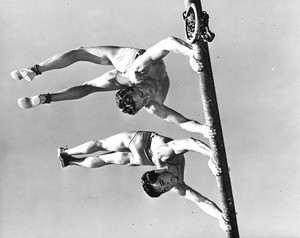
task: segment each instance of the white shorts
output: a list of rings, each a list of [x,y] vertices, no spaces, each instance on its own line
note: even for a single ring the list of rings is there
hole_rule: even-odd
[[[128,48],[121,48],[119,51],[117,56],[112,59],[112,63],[115,68],[121,73],[123,77],[128,77],[128,74],[133,63],[137,56],[139,49],[127,47]]]

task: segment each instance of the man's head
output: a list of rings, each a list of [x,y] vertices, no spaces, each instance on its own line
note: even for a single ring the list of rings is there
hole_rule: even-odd
[[[135,101],[133,100],[134,88],[132,87],[128,87],[126,88],[120,89],[116,94],[115,98],[117,106],[122,110],[122,112],[132,115],[136,114],[138,111],[136,108]]]
[[[132,86],[121,89],[117,92],[115,97],[117,106],[122,110],[122,112],[132,115],[136,114],[141,108],[145,106],[152,100],[153,94],[151,88],[146,86],[145,86],[140,85],[132,87]]]
[[[165,170],[152,170],[154,171],[149,171],[143,174],[142,179],[141,177],[142,182],[142,186],[146,193],[151,197],[158,197],[162,194],[169,191],[170,190],[175,186],[178,181],[177,177],[175,177],[172,173],[168,172]]]

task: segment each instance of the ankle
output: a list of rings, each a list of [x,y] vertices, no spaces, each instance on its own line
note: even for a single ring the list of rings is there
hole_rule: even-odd
[[[41,75],[42,72],[41,72],[39,67],[41,67],[37,64],[32,67],[30,67],[30,71],[31,70],[37,75]]]
[[[47,104],[51,103],[51,94],[47,93],[48,94],[42,94],[38,95],[39,98],[41,102],[41,104]]]

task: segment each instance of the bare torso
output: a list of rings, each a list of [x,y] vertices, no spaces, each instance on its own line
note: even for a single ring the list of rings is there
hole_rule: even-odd
[[[155,61],[154,63],[152,60],[152,64],[147,67],[142,69],[138,68],[138,58],[133,64],[129,77],[130,82],[134,85],[138,85],[138,84],[142,85],[144,84],[149,86],[153,88],[154,94],[153,100],[159,103],[163,103],[166,99],[170,84],[169,78],[166,71],[166,67],[163,61],[164,60]]]
[[[152,139],[151,147],[150,147],[152,151],[153,157],[152,155],[152,160],[158,169],[164,169],[169,172],[171,173],[178,178],[179,184],[183,184],[184,182],[184,175],[185,159],[183,154],[178,154],[176,155],[172,149],[167,145],[168,142],[172,140],[172,139],[163,136],[157,135]],[[169,161],[167,162],[162,162],[164,161]]]
[[[166,71],[166,67],[162,59],[154,61],[150,60],[145,61],[145,57],[146,53],[136,58],[126,72],[119,71],[117,78],[118,83],[122,85],[128,85],[132,86],[139,85],[146,85],[152,88],[153,94],[152,100],[158,103],[162,104],[165,100],[169,89],[170,83],[169,78]],[[118,65],[114,65],[118,71],[119,70],[116,66]],[[132,50],[137,50],[136,48]]]

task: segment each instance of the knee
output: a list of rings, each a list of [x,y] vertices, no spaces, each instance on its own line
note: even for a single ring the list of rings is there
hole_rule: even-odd
[[[96,87],[92,85],[92,83],[88,81],[88,82],[83,83],[81,86],[81,87],[87,95],[93,93],[97,91],[97,88]]]
[[[105,165],[105,162],[103,161],[97,161],[91,160],[90,162],[89,160],[89,165],[87,165],[91,168],[97,168],[101,167]]]
[[[78,47],[74,49],[73,50],[73,51],[78,52],[85,51],[85,49],[86,47],[81,46],[79,47]]]

